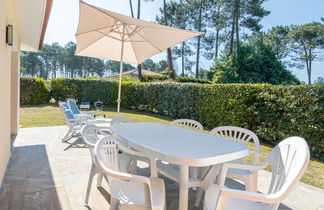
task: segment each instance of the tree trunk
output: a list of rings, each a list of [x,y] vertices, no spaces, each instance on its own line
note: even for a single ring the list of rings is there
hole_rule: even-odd
[[[310,59],[310,55],[308,55],[307,49],[305,43],[302,44],[305,55],[306,60],[305,58],[306,67],[308,78],[308,83],[310,86],[311,82],[311,75],[309,61],[310,61],[309,57]]]
[[[137,65],[137,68],[139,81],[143,81],[143,79],[141,65],[142,64]],[[141,0],[138,0],[138,6],[137,10],[138,8],[137,13],[137,19],[140,19],[140,14]]]
[[[131,13],[131,17],[135,18],[134,17],[134,13],[133,9],[132,0],[129,0],[130,7]]]
[[[308,65],[309,63],[307,71],[308,75],[308,83],[310,86],[312,82],[311,79],[311,75],[312,61],[312,53],[310,48],[309,50],[309,54]]]
[[[233,53],[234,42],[234,38],[235,22],[236,18],[235,17],[235,9],[233,9],[232,18],[232,24],[230,40],[230,55],[234,54]]]
[[[168,48],[167,51],[168,69],[169,69],[169,76],[171,79],[175,79],[176,75],[174,70],[173,68],[173,64],[172,55],[171,48]]]
[[[215,54],[214,58],[217,59],[218,59],[218,55],[219,41],[219,30],[217,27],[216,31],[216,35],[215,48]]]
[[[175,79],[175,77],[176,75],[173,67],[172,54],[171,48],[168,48],[167,51],[167,59],[168,69],[170,73],[169,75],[171,79]],[[166,0],[163,0],[163,5],[164,21],[166,26],[168,26],[167,17],[166,4]]]
[[[182,42],[182,52],[181,50],[182,58],[182,72],[181,76],[184,77],[184,65],[185,67],[184,60],[184,55],[185,57],[184,52],[185,46],[185,42]]]
[[[138,5],[136,6],[138,6],[137,10],[138,8],[137,13],[137,19],[140,19],[140,10],[141,4],[141,0],[138,0]]]
[[[236,44],[239,44],[239,24],[240,8],[239,10],[240,6],[240,0],[236,0],[235,3],[235,20],[236,36]]]
[[[201,36],[199,36],[198,39],[197,43],[196,60],[196,68],[195,77],[198,78],[199,76],[199,68],[200,52],[200,48]],[[200,5],[199,11],[198,22],[198,31],[201,31],[202,23],[202,6],[204,5]]]

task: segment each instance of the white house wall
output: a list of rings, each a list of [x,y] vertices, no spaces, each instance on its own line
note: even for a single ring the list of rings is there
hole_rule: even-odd
[[[10,146],[11,124],[11,111],[18,111],[16,106],[12,107],[11,90],[11,77],[12,79],[11,68],[12,64],[17,65],[16,67],[18,68],[19,62],[19,52],[20,40],[18,30],[14,13],[14,8],[11,0],[0,0],[0,186],[2,181],[6,168],[10,155]],[[14,35],[14,46],[11,47],[6,44],[6,26],[9,24],[13,25]],[[17,54],[14,56],[12,61],[12,57],[15,53]],[[14,54],[11,53],[15,52]]]

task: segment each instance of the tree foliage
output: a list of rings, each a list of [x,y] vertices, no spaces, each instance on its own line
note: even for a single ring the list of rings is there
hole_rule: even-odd
[[[215,72],[214,77],[215,82],[222,83],[258,83],[281,84],[298,84],[299,82],[285,67],[282,63],[276,56],[276,55],[269,46],[265,45],[261,40],[256,43],[252,44],[242,44],[237,46],[236,54],[234,55],[223,56],[220,60],[216,60],[215,64],[211,70]]]
[[[95,76],[101,77],[119,73],[120,62],[116,61],[107,61],[100,59],[87,57],[75,56],[74,54],[76,46],[74,42],[68,42],[65,46],[61,46],[57,43],[49,44],[44,44],[43,48],[38,53],[30,52],[21,52],[21,75],[26,76],[40,77],[45,79],[56,78],[69,77],[71,78]],[[151,71],[160,72],[166,69],[166,61],[162,60],[157,63],[150,59],[149,59],[142,63],[144,69],[151,70]],[[135,69],[133,65],[124,62],[122,70],[127,71]]]
[[[289,37],[292,43],[291,47],[292,53],[293,51],[292,57],[294,61],[297,61],[297,67],[302,68],[306,67],[307,72],[308,76],[308,84],[311,84],[312,62],[316,60],[320,61],[324,59],[322,56],[324,48],[324,24],[317,22],[312,22],[312,23],[301,25],[295,25],[291,26]]]

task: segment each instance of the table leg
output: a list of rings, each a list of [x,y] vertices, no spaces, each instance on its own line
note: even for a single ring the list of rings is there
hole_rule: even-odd
[[[187,166],[181,165],[180,168],[180,181],[179,198],[179,210],[187,210],[188,208],[188,194],[189,190],[188,186],[189,182],[189,167]]]
[[[153,177],[158,177],[156,163],[157,160],[154,158],[150,158],[150,164],[151,172],[150,176]]]

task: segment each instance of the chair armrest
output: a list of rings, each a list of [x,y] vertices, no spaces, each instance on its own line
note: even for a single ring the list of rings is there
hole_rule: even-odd
[[[88,115],[95,114],[97,112],[91,111],[81,111],[81,114],[87,114]]]
[[[76,118],[74,119],[67,119],[68,122],[73,123],[73,122],[80,123],[84,122],[86,119],[82,118]]]
[[[131,174],[126,173],[112,170],[105,166],[106,165],[101,164],[96,155],[94,155],[95,162],[98,167],[99,165],[99,167],[101,171],[109,176],[120,179],[128,181],[133,181],[143,183],[149,185],[150,185],[150,181],[148,177]]]
[[[262,169],[266,167],[267,166],[267,162],[264,162],[260,164],[249,164],[231,163],[224,163],[222,167],[218,183],[219,185],[224,186],[225,181],[228,169],[230,168],[241,169],[253,171],[257,171]]]
[[[118,146],[120,150],[121,150],[126,153],[137,156],[144,157],[150,159],[152,158],[147,156],[146,156],[141,152],[131,149],[121,144],[118,145]]]
[[[87,119],[92,117],[93,116],[89,115],[81,113],[82,114],[75,114],[73,115],[77,118],[82,118]]]
[[[224,205],[224,201],[225,201],[229,198],[235,198],[253,201],[259,202],[273,204],[271,203],[276,203],[276,200],[273,199],[264,194],[255,192],[243,191],[234,189],[230,189],[225,187],[222,187],[220,190],[218,205]]]

